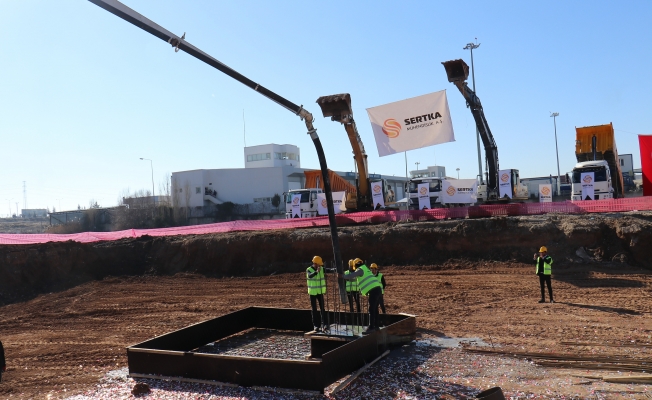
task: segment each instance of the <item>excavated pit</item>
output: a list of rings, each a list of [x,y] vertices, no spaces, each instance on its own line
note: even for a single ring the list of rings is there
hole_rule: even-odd
[[[144,237],[86,244],[71,242],[50,243],[35,245],[0,245],[0,305],[33,298],[39,294],[67,289],[89,281],[102,279],[108,276],[141,275],[173,275],[184,271],[212,277],[255,276],[302,271],[314,254],[322,255],[326,259],[332,258],[332,247],[328,228],[305,229],[162,237]],[[545,244],[558,262],[577,263],[608,261],[652,268],[648,249],[652,248],[652,211],[606,214],[567,215],[551,214],[538,216],[392,223],[338,227],[343,259],[358,257],[384,265],[436,265],[454,259],[531,262],[532,253]]]

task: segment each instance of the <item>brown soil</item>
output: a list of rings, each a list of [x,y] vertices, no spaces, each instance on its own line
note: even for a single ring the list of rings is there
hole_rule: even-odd
[[[640,359],[650,358],[652,338],[652,273],[649,258],[652,232],[648,214],[638,213],[625,215],[569,217],[551,216],[423,223],[386,224],[339,229],[345,260],[355,255],[379,263],[389,284],[385,299],[389,313],[405,312],[418,315],[419,337],[446,335],[452,337],[481,337],[485,342],[516,351],[622,355]],[[0,386],[0,397],[61,398],[90,388],[106,371],[126,366],[125,346],[234,310],[253,305],[307,308],[308,302],[302,270],[313,254],[330,254],[330,240],[326,229],[161,238],[148,238],[82,245],[74,243],[0,247],[0,289],[4,305],[0,310],[0,337],[6,349],[8,369]],[[539,245],[546,244],[555,260],[553,282],[556,304],[538,304],[539,288],[530,257]],[[574,252],[583,246],[593,261],[584,262]],[[596,346],[561,346],[561,341],[590,342]],[[629,347],[601,346],[597,344],[634,345]],[[545,388],[531,386],[534,394]]]

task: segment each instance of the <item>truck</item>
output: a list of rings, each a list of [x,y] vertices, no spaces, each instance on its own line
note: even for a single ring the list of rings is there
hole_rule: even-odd
[[[307,218],[320,216],[317,200],[319,194],[324,192],[324,181],[320,170],[312,170],[310,171],[304,171],[305,180],[304,189],[294,189],[284,192],[286,208],[286,219],[297,218],[297,216],[293,215],[292,202],[294,195],[301,194],[300,206],[301,210],[300,218]],[[336,173],[329,169],[328,174],[331,187],[333,192],[344,192],[346,193],[355,192],[356,188],[343,178]],[[335,213],[344,211],[340,199],[333,198]]]
[[[617,150],[613,125],[609,123],[603,125],[576,127],[576,147],[575,151],[578,164],[573,168],[572,189],[572,200],[582,200],[580,176],[582,172],[595,172],[594,192],[596,200],[624,197],[624,182]]]
[[[469,72],[469,67],[463,60],[459,59],[442,62],[447,73],[448,81],[454,84],[464,97],[475,121],[476,126],[484,147],[485,153],[486,171],[486,184],[483,183],[478,186],[478,202],[493,203],[497,203],[513,201],[523,201],[529,199],[529,192],[526,185],[520,182],[520,178],[519,171],[515,169],[509,169],[509,176],[503,176],[499,177],[499,172],[498,149],[483,111],[482,104],[474,91],[469,88],[466,82]],[[502,199],[499,195],[499,181],[504,178],[511,178],[511,187],[512,195],[511,199],[505,195]]]

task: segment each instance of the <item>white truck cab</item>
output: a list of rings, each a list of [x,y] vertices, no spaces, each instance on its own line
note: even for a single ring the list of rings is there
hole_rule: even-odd
[[[323,190],[318,188],[311,188],[307,189],[294,189],[284,193],[286,208],[286,219],[297,218],[309,218],[318,216],[318,209],[317,198],[319,193],[323,193]],[[293,206],[292,202],[295,195],[300,195],[300,206],[301,212],[299,217],[293,216]]]
[[[609,165],[606,160],[595,160],[577,163],[572,172],[572,200],[577,201],[582,200],[582,192],[581,173],[592,172],[594,173],[594,200],[613,199],[614,197],[614,190],[612,184],[611,175]]]

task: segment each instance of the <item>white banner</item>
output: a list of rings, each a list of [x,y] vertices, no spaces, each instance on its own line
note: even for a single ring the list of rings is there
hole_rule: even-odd
[[[384,156],[415,149],[443,143],[455,141],[451,118],[445,90],[428,94],[367,109],[377,145],[379,156]]]
[[[335,214],[338,214],[344,211],[342,207],[345,198],[345,194],[344,190],[339,192],[332,192],[332,194],[334,209]],[[325,193],[318,193],[317,204],[318,202],[318,215],[328,215],[327,202]]]
[[[594,172],[589,172],[585,173],[581,173],[580,180],[582,187],[582,200],[595,200],[594,193],[594,182],[595,178],[594,176]]]
[[[417,196],[420,210],[427,209],[431,208],[429,188],[429,183],[422,183],[418,185]]]
[[[511,199],[513,195],[511,184],[511,170],[500,170],[498,175],[499,191],[499,198],[504,198],[505,195]]]
[[[550,184],[539,184],[539,201],[542,202],[552,202],[552,185]]]
[[[382,188],[382,181],[371,182],[371,187],[372,197],[374,209],[385,208],[384,195]]]
[[[292,218],[301,218],[301,196],[302,195],[298,194],[296,195],[292,195]]]
[[[443,180],[442,185],[441,200],[442,204],[452,203],[459,204],[473,204],[477,202],[477,180],[473,179],[460,179],[458,180]]]

